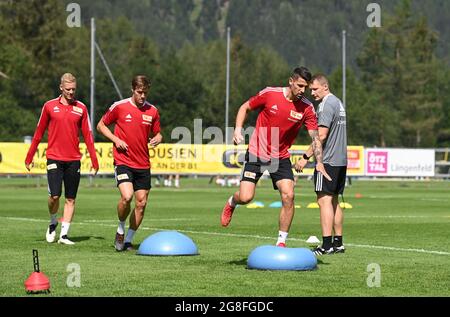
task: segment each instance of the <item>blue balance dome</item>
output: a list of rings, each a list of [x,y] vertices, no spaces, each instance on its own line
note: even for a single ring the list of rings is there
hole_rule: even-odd
[[[268,245],[264,245],[256,248],[251,252],[248,258],[247,263],[248,268],[252,269],[269,270],[314,270],[317,266],[317,260],[313,252],[305,248],[286,248]]]
[[[151,235],[148,237],[141,243],[137,252],[138,255],[170,256],[191,255],[198,255],[198,249],[196,245],[191,238],[187,236],[176,231],[162,231]]]

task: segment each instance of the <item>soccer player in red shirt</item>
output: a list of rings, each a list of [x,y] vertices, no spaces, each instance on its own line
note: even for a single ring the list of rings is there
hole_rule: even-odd
[[[117,207],[119,222],[115,239],[115,247],[117,251],[133,250],[132,240],[143,219],[148,196],[151,186],[151,176],[148,144],[155,147],[163,140],[160,131],[160,116],[156,107],[146,101],[149,92],[150,82],[145,76],[140,75],[134,77],[132,81],[132,97],[114,103],[98,123],[97,130],[114,143],[113,152],[116,182],[121,195]],[[135,207],[131,213],[128,232],[125,238],[125,222],[131,210],[131,202],[134,194],[135,200]],[[115,123],[114,133],[107,127]]]
[[[65,201],[63,219],[58,243],[70,245],[75,244],[67,236],[74,213],[75,207],[75,202],[80,180],[80,160],[82,156],[79,150],[79,130],[81,129],[90,156],[95,176],[99,168],[87,108],[83,103],[75,99],[76,79],[71,73],[65,73],[61,78],[60,86],[61,94],[58,98],[48,101],[44,104],[33,139],[25,160],[25,166],[29,172],[33,164],[34,155],[46,129],[48,128],[48,145],[46,153],[47,161],[47,172],[49,196],[48,201],[48,207],[51,219],[46,234],[46,240],[50,243],[54,242],[58,223],[57,216],[63,181],[65,190]]]
[[[285,247],[288,234],[294,214],[294,180],[290,158],[288,150],[293,143],[301,126],[305,125],[312,139],[312,145],[317,163],[316,169],[329,179],[322,162],[322,146],[318,136],[318,128],[316,115],[312,104],[303,95],[308,84],[311,79],[311,74],[307,68],[300,67],[293,70],[290,78],[288,87],[268,87],[252,97],[241,106],[237,114],[233,140],[236,145],[244,141],[242,130],[248,111],[260,110],[256,123],[256,127],[250,140],[242,173],[239,191],[235,192],[228,200],[225,205],[221,217],[221,224],[225,227],[229,225],[235,208],[237,204],[243,205],[247,204],[254,198],[256,184],[266,170],[270,173],[274,189],[279,190],[282,203],[279,219],[279,230],[277,246]]]

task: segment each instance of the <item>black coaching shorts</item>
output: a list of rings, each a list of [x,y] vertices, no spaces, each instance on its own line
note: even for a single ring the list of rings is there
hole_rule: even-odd
[[[151,176],[150,169],[137,169],[129,167],[125,165],[116,165],[115,168],[115,177],[117,186],[122,183],[127,182],[132,182],[134,191],[141,190],[151,190]]]
[[[64,180],[65,196],[67,198],[75,199],[77,194],[78,189],[80,180],[80,161],[61,161],[49,159],[47,161],[47,168],[48,190],[50,196],[55,196],[60,197],[62,192],[62,184]]]
[[[245,162],[242,171],[241,177],[241,181],[247,181],[252,182],[256,184],[260,178],[267,169],[271,177],[273,185],[274,190],[279,190],[276,184],[279,180],[286,179],[294,180],[294,176],[292,170],[292,165],[290,159],[288,158],[278,160],[264,161],[255,156],[247,151],[245,158]]]
[[[330,183],[323,175],[315,170],[314,173],[314,180],[315,190],[318,194],[320,192],[333,195],[339,194],[343,194],[345,186],[347,166],[332,166],[328,164],[324,164],[325,169],[332,179]]]

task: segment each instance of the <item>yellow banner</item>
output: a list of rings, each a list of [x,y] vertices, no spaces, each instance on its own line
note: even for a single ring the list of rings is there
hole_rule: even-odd
[[[245,158],[247,146],[243,145],[238,146],[215,144],[200,145],[188,144],[161,144],[155,148],[149,148],[152,174],[186,174],[209,175],[219,174],[226,175],[239,175]],[[30,172],[26,171],[24,162],[26,154],[30,145],[22,143],[0,143],[0,174],[46,174],[46,155],[47,143],[40,144],[34,158],[34,166]],[[95,146],[100,167],[99,173],[106,174],[114,174],[112,151],[112,143],[95,143]],[[364,175],[364,148],[360,146],[348,146],[348,175]],[[87,149],[84,143],[80,143],[80,150],[82,154],[81,165],[81,171],[84,175],[90,171],[91,163]],[[296,145],[291,148],[291,160],[294,164],[309,146]],[[312,176],[314,164],[309,162],[303,174]]]

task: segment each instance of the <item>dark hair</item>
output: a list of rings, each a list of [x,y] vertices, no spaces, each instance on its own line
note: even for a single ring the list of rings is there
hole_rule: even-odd
[[[295,68],[292,73],[291,78],[296,79],[300,77],[304,79],[305,81],[309,83],[312,77],[312,75],[310,71],[306,67],[300,66],[302,67]]]
[[[138,75],[134,77],[132,81],[132,89],[135,90],[138,88],[142,88],[147,89],[149,88],[151,84],[147,77],[143,75]]]

